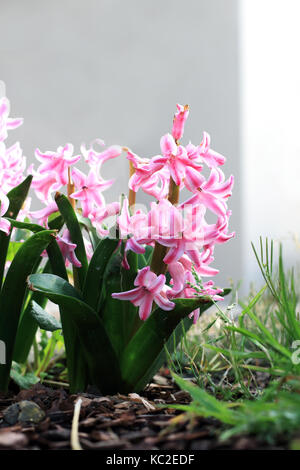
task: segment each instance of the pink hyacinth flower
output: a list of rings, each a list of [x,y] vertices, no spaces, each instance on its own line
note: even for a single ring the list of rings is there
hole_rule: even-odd
[[[183,136],[184,130],[184,126],[189,114],[189,106],[187,105],[183,106],[179,104],[177,104],[177,111],[174,117],[173,123],[172,134],[172,135],[177,142]]]
[[[205,212],[205,207],[202,205],[196,205],[185,208],[185,213],[181,210],[173,206],[172,207],[173,216],[169,223],[168,232],[164,235],[159,237],[157,241],[161,244],[169,248],[168,252],[163,260],[165,264],[170,264],[176,262],[186,253],[196,266],[199,266],[201,262],[200,254],[199,250],[203,247],[204,240],[203,223]]]
[[[76,244],[72,243],[69,232],[66,228],[62,236],[57,236],[56,239],[62,253],[63,257],[66,261],[71,263],[73,266],[77,267],[81,267],[81,264],[77,257],[76,258],[75,250],[77,246]]]
[[[108,160],[113,159],[121,155],[122,151],[122,147],[118,145],[113,145],[109,147],[105,150],[101,152],[97,152],[92,145],[97,144],[103,146],[105,145],[104,141],[100,139],[95,139],[91,144],[90,148],[86,148],[85,144],[82,144],[80,148],[83,156],[84,156],[85,160],[89,165],[94,166],[101,166],[104,162]]]
[[[109,234],[109,230],[105,228],[103,228],[103,224],[105,220],[109,217],[113,217],[120,213],[120,203],[118,202],[114,202],[109,204],[108,203],[105,207],[98,209],[100,208],[97,208],[89,214],[89,217],[92,223],[95,227],[97,231],[98,234],[103,237],[108,235]]]
[[[143,159],[138,156],[129,150],[127,150],[127,159],[131,161],[135,170],[129,181],[128,187],[135,192],[140,188],[146,193],[154,197],[159,200],[167,196],[170,176],[167,168],[164,168],[164,162],[162,162],[160,156],[153,157],[152,159]]]
[[[219,216],[225,216],[227,209],[226,200],[231,196],[234,179],[232,175],[227,181],[224,181],[224,173],[219,169],[213,168],[207,181],[203,176],[193,168],[190,167],[186,169],[185,184],[188,190],[196,194],[180,206],[182,207],[193,204],[202,204]]]
[[[31,217],[37,219],[39,224],[48,227],[48,219],[50,215],[58,211],[57,203],[53,201],[44,208],[40,210],[36,211],[32,211],[29,213]]]
[[[139,315],[141,320],[145,320],[150,316],[153,302],[154,302],[161,308],[168,311],[173,309],[175,306],[174,302],[169,301],[166,295],[166,292],[168,288],[165,284],[166,280],[165,276],[163,275],[156,276],[156,274],[150,271],[150,267],[145,267],[139,271],[134,283],[136,288],[127,292],[115,293],[111,294],[113,298],[121,300],[130,300],[134,305],[139,307]]]
[[[24,172],[26,165],[26,158],[22,154],[22,150],[18,142],[14,144],[7,149],[4,142],[0,142],[0,185],[3,192],[7,193],[13,188],[19,185],[24,179]]]
[[[52,200],[52,193],[57,191],[61,188],[61,184],[57,180],[55,174],[42,174],[35,172],[32,164],[29,170],[28,168],[28,173],[33,175],[32,186],[34,189],[37,196],[42,202],[46,204],[50,204]]]
[[[224,164],[226,160],[224,156],[216,152],[210,148],[210,135],[206,132],[203,133],[203,138],[202,142],[198,148],[199,154],[199,155],[209,168],[213,168]]]
[[[21,118],[9,118],[10,106],[9,100],[5,97],[4,97],[0,99],[0,142],[3,142],[7,137],[7,131],[18,127],[23,124],[23,119]]]
[[[181,185],[185,177],[186,169],[191,167],[198,171],[202,171],[202,167],[199,159],[191,159],[187,153],[186,148],[180,145],[177,145],[172,135],[166,134],[161,138],[160,143],[162,153],[162,157],[156,157],[156,162],[167,166],[169,170],[171,176],[176,185]]]
[[[76,163],[81,159],[80,155],[73,156],[73,144],[67,144],[63,147],[59,146],[56,152],[48,151],[43,153],[38,149],[36,149],[35,154],[36,157],[42,164],[39,166],[38,171],[41,175],[45,174],[52,178],[54,177],[59,184],[63,186],[68,183],[68,168],[72,165]]]
[[[220,244],[226,242],[234,236],[236,232],[228,233],[229,219],[231,215],[231,211],[228,210],[225,214],[219,217],[217,223],[209,225],[204,221],[203,225],[204,235],[204,246],[211,249],[214,244],[216,243]]]
[[[102,192],[107,189],[113,184],[114,180],[106,181],[97,177],[97,175],[92,168],[87,176],[79,170],[77,168],[73,168],[72,173],[72,178],[75,185],[78,190],[71,194],[70,197],[77,200],[80,200],[82,208],[82,215],[87,218],[93,211],[94,205],[99,208],[103,208],[105,205],[105,201]]]

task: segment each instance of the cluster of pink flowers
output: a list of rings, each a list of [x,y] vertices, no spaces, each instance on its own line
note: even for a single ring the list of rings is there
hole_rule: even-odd
[[[227,231],[231,213],[227,206],[227,201],[231,194],[234,180],[232,175],[227,181],[220,167],[225,163],[225,158],[210,148],[210,136],[205,132],[201,144],[196,146],[191,143],[185,146],[180,144],[189,111],[188,106],[177,105],[177,112],[174,117],[172,133],[164,135],[160,140],[161,154],[149,159],[141,158],[129,150],[126,157],[132,162],[135,171],[129,182],[129,188],[136,193],[140,189],[156,198],[158,202],[152,202],[150,211],[146,213],[140,210],[130,213],[128,201],[124,202],[119,219],[120,230],[123,237],[128,237],[126,251],[131,250],[137,253],[145,253],[145,245],[157,244],[168,248],[162,261],[171,277],[170,285],[166,284],[165,274],[156,275],[149,267],[142,269],[136,280],[137,288],[127,292],[113,294],[113,298],[129,300],[139,306],[140,316],[143,320],[151,314],[153,301],[166,311],[175,307],[172,299],[180,297],[190,298],[201,295],[210,297],[216,300],[223,299],[219,295],[223,290],[215,288],[212,281],[202,282],[200,288],[192,272],[193,268],[198,278],[217,275],[218,271],[210,266],[214,259],[214,245],[226,242],[235,235]],[[169,198],[171,184],[181,190],[185,188],[192,194],[186,201],[175,203]],[[214,224],[208,224],[204,218],[208,209],[218,218]],[[192,314],[195,322],[200,314],[198,309]],[[204,165],[208,168],[209,174],[206,178],[204,174]],[[123,265],[128,268],[126,257]]]
[[[172,131],[161,138],[160,145],[161,153],[151,158],[141,158],[129,149],[114,145],[100,151],[95,149],[95,145],[104,147],[104,142],[97,138],[89,148],[82,144],[80,155],[75,155],[72,143],[60,147],[55,151],[42,152],[38,148],[34,154],[39,163],[37,170],[32,164],[26,172],[33,175],[33,187],[37,196],[44,205],[42,209],[30,212],[28,208],[24,208],[21,217],[28,215],[46,227],[49,216],[58,210],[54,197],[57,191],[67,188],[69,199],[79,206],[83,217],[89,218],[101,237],[109,235],[104,223],[108,217],[116,216],[121,238],[126,240],[123,268],[128,269],[127,254],[129,250],[142,255],[147,245],[154,247],[153,258],[157,255],[158,247],[162,247],[161,271],[148,265],[137,273],[134,290],[112,294],[115,299],[128,300],[138,307],[140,318],[144,320],[149,317],[155,302],[163,310],[173,310],[174,304],[173,299],[180,297],[208,296],[216,300],[220,299],[221,289],[216,288],[211,280],[199,284],[199,278],[215,276],[219,271],[212,267],[215,245],[226,242],[235,234],[227,231],[231,213],[227,206],[227,201],[232,192],[233,176],[226,180],[221,167],[225,162],[225,158],[210,148],[210,136],[205,132],[199,145],[181,144],[185,124],[189,114],[188,106],[177,105],[177,111],[174,117]],[[8,207],[7,192],[23,180],[26,162],[18,143],[6,149],[5,142],[8,130],[20,126],[22,119],[9,119],[9,101],[4,97],[0,102],[0,170],[1,185],[0,230],[9,233],[10,223],[3,217]],[[155,198],[148,210],[136,210],[127,198],[120,202],[106,203],[103,192],[113,184],[113,180],[104,180],[101,175],[101,167],[104,162],[118,157],[125,152],[132,169],[128,186],[131,194],[141,190]],[[67,264],[71,263],[80,268],[80,263],[75,254],[76,245],[71,241],[69,231],[65,230],[57,240]],[[172,195],[173,190],[178,195],[183,188],[191,193],[187,200],[181,201]],[[73,166],[83,157],[88,169],[86,174]],[[213,212],[216,221],[209,224],[205,218],[207,211]],[[170,274],[171,281],[166,283],[166,271]],[[87,241],[86,248],[91,257],[91,247]],[[198,319],[199,311],[194,311],[194,320]]]

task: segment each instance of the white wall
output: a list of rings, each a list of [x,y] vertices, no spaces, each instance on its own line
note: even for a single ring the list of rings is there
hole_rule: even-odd
[[[272,237],[284,242],[285,259],[290,264],[296,264],[300,254],[292,240],[293,234],[299,234],[300,226],[300,61],[299,57],[300,37],[300,0],[242,0],[240,13],[241,29],[241,78],[242,90],[241,99],[242,136],[243,226],[243,247],[245,279],[247,284],[252,280],[260,280],[255,260],[250,248],[250,241],[257,243],[260,235]]]

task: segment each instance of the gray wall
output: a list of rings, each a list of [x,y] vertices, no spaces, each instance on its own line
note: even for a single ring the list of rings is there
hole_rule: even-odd
[[[130,0],[47,0],[0,0],[0,78],[6,83],[8,96],[12,104],[12,115],[25,117],[25,126],[14,132],[13,137],[20,140],[29,161],[33,161],[33,151],[38,145],[42,150],[53,149],[67,142],[74,142],[77,152],[82,141],[88,143],[96,137],[104,138],[108,144],[118,143],[131,147],[138,155],[149,156],[159,153],[159,138],[169,130],[177,102],[191,105],[190,119],[186,129],[186,139],[198,143],[204,129],[211,134],[214,148],[227,156],[226,174],[234,173],[236,180],[234,195],[230,202],[233,213],[231,226],[238,234],[236,239],[217,249],[215,264],[223,270],[218,280],[223,283],[231,276],[236,280],[242,277],[240,207],[238,29],[237,0],[166,0],[162,1]],[[113,175],[118,176],[115,192],[126,189],[127,167],[126,161],[116,160],[105,168],[104,176]]]

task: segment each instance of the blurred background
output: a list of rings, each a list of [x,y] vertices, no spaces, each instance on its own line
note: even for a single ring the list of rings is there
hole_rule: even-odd
[[[141,156],[148,157],[159,153],[160,136],[170,131],[176,103],[190,104],[191,110],[185,133],[185,142],[201,143],[203,129],[212,136],[212,148],[228,157],[224,173],[235,175],[235,189],[229,205],[232,210],[231,228],[236,231],[236,238],[217,249],[215,266],[221,269],[217,282],[223,285],[231,278],[236,282],[243,279],[243,289],[247,292],[250,281],[261,282],[250,244],[251,239],[256,245],[261,234],[285,241],[287,259],[295,264],[297,256],[294,239],[300,227],[299,213],[300,205],[300,143],[298,135],[300,100],[299,30],[300,0],[172,0],[157,1],[135,0],[26,0],[0,0],[0,79],[5,82],[7,95],[11,102],[12,116],[24,116],[24,125],[13,133],[10,138],[19,140],[30,163],[34,161],[34,149],[51,150],[72,141],[77,153],[82,142],[89,144],[94,138],[103,138],[108,145],[117,143],[128,147]],[[114,189],[107,193],[107,199],[112,200],[122,191],[126,191],[128,172],[126,159],[109,162],[103,174],[117,178]]]

